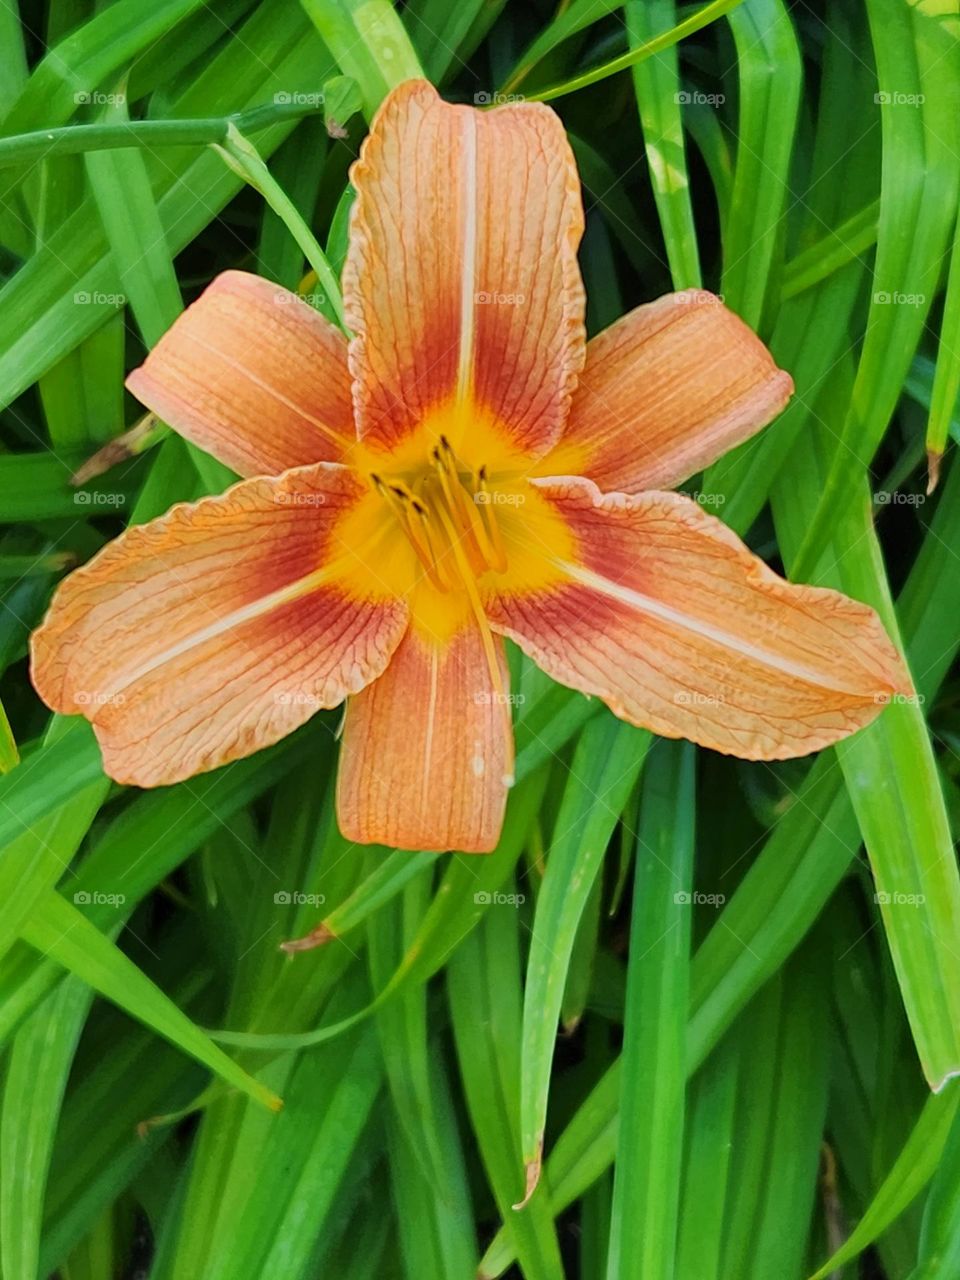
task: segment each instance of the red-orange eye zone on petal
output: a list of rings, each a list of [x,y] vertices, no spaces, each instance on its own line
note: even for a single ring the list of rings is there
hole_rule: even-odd
[[[589,480],[539,481],[540,496],[567,525],[574,542],[573,554],[549,556],[561,579],[532,592],[491,589],[484,600],[492,627],[512,639],[557,681],[604,699],[619,716],[668,737],[681,737],[744,758],[775,759],[808,754],[870,723],[893,693],[910,691],[909,675],[873,610],[832,590],[788,584],[763,564],[723,524],[680,495],[654,492],[633,496],[601,493]]]
[[[578,177],[561,121],[550,109],[538,104],[509,105],[487,112],[443,102],[427,81],[410,81],[393,90],[376,116],[350,176],[357,191],[343,280],[346,321],[354,335],[349,352],[358,434],[368,444],[394,450],[450,404],[469,405],[480,418],[494,416],[506,429],[517,453],[542,455],[560,436],[584,353],[583,292],[576,256],[583,223]]]
[[[105,770],[118,781],[144,786],[168,784],[248,754],[285,736],[320,708],[334,706],[381,673],[409,623],[406,602],[371,588],[351,570],[358,552],[348,562],[333,533],[339,521],[365,492],[355,477],[343,467],[319,463],[270,478],[245,480],[220,496],[178,506],[150,524],[133,527],[60,584],[43,625],[32,637],[32,678],[41,697],[56,711],[83,714],[91,721],[101,745]]]

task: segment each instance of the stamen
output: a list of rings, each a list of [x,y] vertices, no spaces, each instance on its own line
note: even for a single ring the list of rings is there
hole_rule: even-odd
[[[472,474],[462,467],[447,437],[441,434],[429,455],[430,468],[416,479],[416,493],[406,481],[398,477],[383,478],[377,473],[370,473],[371,482],[392,511],[433,586],[444,593],[466,588],[477,578],[490,571],[501,573],[507,569],[507,557],[490,499],[486,468],[482,466]]]
[[[393,511],[403,531],[414,550],[432,585],[444,594],[452,589],[452,585],[445,581],[440,571],[439,562],[432,545],[427,524],[428,514],[426,509],[402,482],[385,483],[377,474],[371,474],[371,478],[380,496],[384,498]],[[412,507],[420,519],[415,527],[408,507]]]
[[[447,513],[441,510],[437,513],[448,534],[454,555],[459,561],[465,590],[480,633],[485,656],[495,696],[502,712],[502,724],[506,739],[507,758],[509,760],[513,745],[512,715],[498,656],[489,624],[474,578],[470,573],[464,552]]]
[[[475,478],[475,492],[477,496],[483,495],[483,499],[479,504],[475,502],[474,507],[479,506],[478,516],[485,542],[484,553],[488,563],[495,571],[503,573],[507,567],[507,558],[500,533],[490,501],[490,491],[487,484],[486,465],[479,468]]]
[[[441,434],[439,446],[434,449],[433,456],[442,488],[449,507],[465,537],[465,548],[475,574],[482,574],[490,565],[484,553],[477,527],[480,523],[474,504],[467,496],[461,481],[456,457],[446,437]]]

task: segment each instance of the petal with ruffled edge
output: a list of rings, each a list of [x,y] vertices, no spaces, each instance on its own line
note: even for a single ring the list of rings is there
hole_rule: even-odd
[[[576,167],[559,118],[543,104],[504,105],[489,111],[444,103],[429,83],[410,80],[393,91],[379,110],[350,177],[357,191],[343,280],[346,320],[355,335],[349,346],[358,431],[366,442],[392,449],[428,419],[453,438],[458,433],[450,420],[489,419],[499,424],[518,452],[538,456],[560,436],[584,353],[583,290],[575,255],[584,223]]]
[[[243,476],[272,475],[316,461],[340,461],[355,438],[345,336],[313,308],[286,289],[246,272],[228,271],[218,276],[192,305],[186,309],[127,380],[127,389],[175,430]]]
[[[910,691],[908,674],[873,610],[832,590],[788,584],[753,555],[726,526],[681,495],[653,492],[635,496],[602,494],[590,481],[570,479],[536,486],[567,522],[577,545],[576,559],[556,564],[566,581],[545,590],[488,596],[487,608],[492,627],[513,640],[559,682],[602,698],[620,717],[668,737],[682,737],[723,752],[753,759],[774,759],[805,755],[869,724],[894,693]]]
[[[498,843],[513,763],[512,729],[504,692],[508,679],[502,641],[493,636],[500,673],[500,689],[495,688],[481,633],[475,623],[468,623],[445,638],[432,636],[412,624],[383,675],[348,703],[338,783],[338,821],[344,836],[359,843],[376,843],[416,850],[488,852]]]
[[[284,737],[320,708],[334,706],[381,674],[407,626],[407,605],[390,597],[371,572],[368,586],[360,581],[356,559],[339,550],[334,532],[340,516],[356,502],[362,488],[349,472],[335,465],[319,464],[272,478],[244,480],[222,495],[179,506],[148,524],[133,527],[61,583],[45,621],[32,638],[32,679],[43,700],[56,711],[84,714],[92,723],[102,749],[105,771],[118,781],[143,786],[166,785],[249,754]]]
[[[603,490],[629,493],[673,488],[764,427],[785,407],[794,389],[791,377],[777,367],[763,343],[740,318],[705,290],[687,290],[636,308],[591,340],[564,436],[555,450],[538,463],[539,476],[587,476]]]

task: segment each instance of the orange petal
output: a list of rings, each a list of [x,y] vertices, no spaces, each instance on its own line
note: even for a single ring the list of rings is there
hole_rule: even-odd
[[[340,829],[349,840],[419,850],[489,852],[498,842],[512,766],[512,734],[503,692],[507,679],[502,643],[494,637],[502,675],[500,692],[494,688],[479,629],[471,624],[441,642],[413,625],[400,644],[385,674],[348,703],[338,784],[338,814]]]
[[[395,89],[379,110],[350,177],[357,190],[343,280],[347,324],[356,335],[350,346],[359,432],[373,442],[392,446],[432,413],[456,401],[469,401],[504,424],[517,448],[537,456],[559,437],[584,354],[583,291],[575,255],[584,223],[576,168],[558,116],[539,104],[501,106],[490,111],[445,104],[427,82],[412,80]]]
[[[766,348],[753,332],[717,298],[701,289],[667,295],[622,317],[588,344],[586,362],[572,405],[568,427],[557,449],[537,466],[540,476],[583,475],[595,481],[602,490],[631,493],[674,487],[768,424],[785,406],[794,389],[790,375],[778,369]]]
[[[162,337],[143,364],[126,379],[129,390],[176,431],[242,475],[277,474],[290,468],[319,461],[338,461],[355,437],[345,337],[336,327],[290,291],[246,272],[228,271],[218,276]]]
[[[143,786],[168,784],[249,754],[285,736],[320,708],[335,705],[381,674],[407,623],[407,605],[380,598],[378,602],[353,591],[330,553],[330,532],[339,514],[356,502],[360,487],[347,470],[320,463],[279,477],[244,480],[222,495],[178,506],[156,521],[132,528],[64,581],[32,643],[32,679],[41,696],[55,711],[84,714],[92,723],[102,748],[105,771],[118,781]]]
[[[869,724],[895,692],[910,690],[909,677],[873,610],[832,590],[788,584],[753,555],[727,527],[682,496],[655,492],[634,496],[601,494],[590,481],[566,480],[539,486],[567,520],[579,546],[578,562],[565,564],[566,585],[525,595],[518,593],[487,602],[491,626],[513,639],[556,680],[605,700],[619,716],[668,737],[684,737],[717,750],[747,758],[774,759],[805,755]]]

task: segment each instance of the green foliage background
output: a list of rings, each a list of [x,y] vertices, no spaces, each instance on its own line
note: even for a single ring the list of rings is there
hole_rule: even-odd
[[[670,0],[408,0],[105,0],[5,0],[0,9],[0,854],[0,1271],[5,1280],[199,1279],[524,1276],[531,1280],[796,1280],[813,1275],[953,1280],[960,1274],[960,930],[960,889],[950,830],[960,814],[958,686],[950,670],[960,642],[960,470],[950,455],[960,383],[960,21],[956,0],[724,0],[680,8]],[[592,332],[670,287],[709,286],[761,333],[798,384],[795,402],[773,427],[697,481],[701,499],[790,577],[838,587],[874,605],[905,647],[921,698],[889,707],[871,728],[813,760],[752,766],[650,738],[516,660],[518,776],[500,849],[488,859],[349,847],[332,819],[336,716],[323,714],[280,746],[207,776],[149,794],[110,785],[86,723],[48,719],[26,678],[25,646],[58,578],[123,527],[226,483],[224,470],[158,427],[119,465],[77,487],[70,474],[136,420],[122,377],[214,273],[236,265],[309,292],[333,316],[349,199],[346,168],[387,88],[421,69],[453,100],[487,103],[500,94],[549,99],[565,119],[581,168],[588,222],[582,257]],[[330,941],[292,957],[278,947],[323,922]],[[525,1169],[535,1171],[542,1140],[544,1173],[524,1208]]]

